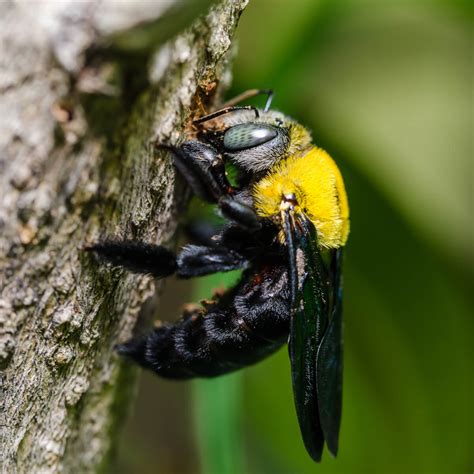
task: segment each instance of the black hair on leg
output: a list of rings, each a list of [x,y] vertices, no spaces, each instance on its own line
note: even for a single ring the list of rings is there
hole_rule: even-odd
[[[261,224],[254,209],[248,205],[227,195],[219,199],[218,205],[222,213],[225,217],[234,221],[246,229],[255,231],[261,228]]]
[[[242,268],[248,264],[247,260],[236,252],[223,247],[212,247],[192,245],[187,245],[182,249],[177,258],[177,275],[181,278],[189,278],[216,273],[217,272],[224,272]]]
[[[161,147],[171,151],[174,158],[173,162],[176,167],[183,176],[195,194],[202,199],[211,203],[216,203],[219,198],[230,191],[231,186],[226,177],[224,162],[213,146],[194,140],[190,140],[177,147],[170,145],[160,145]]]
[[[133,241],[103,241],[86,248],[85,250],[93,252],[97,255],[99,259],[116,266],[121,266],[134,273],[148,274],[152,275],[156,278],[164,278],[174,273],[177,268],[176,258],[175,254],[164,247],[145,243]]]

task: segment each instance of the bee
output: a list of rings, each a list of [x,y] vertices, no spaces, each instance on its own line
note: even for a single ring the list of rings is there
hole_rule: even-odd
[[[118,346],[118,351],[163,377],[177,379],[218,376],[258,362],[288,343],[295,405],[304,445],[314,461],[321,461],[324,444],[333,455],[337,455],[342,403],[342,253],[349,234],[349,206],[343,180],[337,165],[325,151],[314,145],[307,129],[282,113],[270,109],[273,93],[269,90],[251,90],[241,95],[218,110],[194,120],[194,137],[185,137],[175,145],[161,145],[171,152],[175,165],[197,197],[217,206],[227,223],[210,236],[202,234],[198,242],[184,246],[177,255],[164,247],[141,242],[110,240],[99,242],[89,248],[103,261],[160,279],[175,274],[182,279],[243,268],[242,278],[235,286],[202,307],[190,307],[176,323],[164,323],[150,332]],[[264,109],[236,104],[243,100],[263,93],[268,97]],[[237,171],[235,183],[230,183],[226,171],[230,165]]]

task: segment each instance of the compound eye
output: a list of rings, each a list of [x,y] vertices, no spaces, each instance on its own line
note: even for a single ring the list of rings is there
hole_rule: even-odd
[[[272,127],[260,124],[247,123],[249,124],[242,124],[236,125],[230,128],[225,132],[223,142],[224,148],[229,151],[237,151],[257,146],[271,140],[277,136],[277,131]]]

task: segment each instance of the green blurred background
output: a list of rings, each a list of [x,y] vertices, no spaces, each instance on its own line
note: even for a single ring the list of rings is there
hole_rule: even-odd
[[[441,1],[379,1],[251,0],[238,28],[239,52],[234,64],[234,82],[229,97],[250,88],[273,88],[276,94],[273,106],[296,118],[313,131],[314,141],[334,157],[343,171],[350,200],[352,229],[345,260],[345,367],[343,419],[339,455],[336,461],[326,454],[320,466],[312,463],[303,448],[293,407],[288,357],[285,349],[264,362],[239,373],[211,381],[171,383],[143,373],[137,404],[122,441],[119,456],[119,472],[180,474],[341,473],[469,473],[474,467],[472,400],[473,351],[472,286],[473,237],[471,172],[472,144],[472,69],[471,12],[469,2]],[[159,316],[177,318],[181,303],[209,296],[213,287],[228,283],[235,276],[221,275],[197,280],[192,287],[182,282],[169,282]]]

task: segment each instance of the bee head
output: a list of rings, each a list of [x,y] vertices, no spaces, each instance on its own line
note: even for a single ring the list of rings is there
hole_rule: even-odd
[[[257,110],[258,117],[254,110],[243,110],[220,118],[217,129],[212,130],[206,138],[214,144],[226,159],[247,172],[258,173],[270,170],[275,164],[288,157],[306,151],[311,145],[311,137],[309,132],[302,126],[286,116],[276,111]]]

